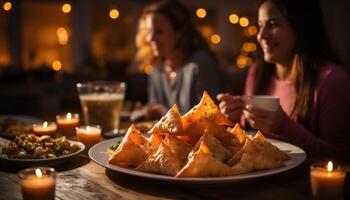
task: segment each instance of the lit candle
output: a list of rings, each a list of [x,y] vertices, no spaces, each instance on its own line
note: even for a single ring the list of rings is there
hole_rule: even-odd
[[[55,186],[56,182],[55,171],[53,168],[31,168],[29,169],[25,169],[20,171],[18,174],[20,178],[20,183],[22,190],[23,199],[26,200],[28,199],[33,200],[54,200],[55,198]]]
[[[46,135],[55,136],[56,134],[57,126],[55,122],[45,122],[41,124],[33,124],[33,132],[37,135]]]
[[[87,150],[95,144],[99,142],[100,141],[101,133],[101,127],[99,126],[80,126],[76,128],[76,132],[78,141],[80,141],[85,144]]]
[[[74,114],[69,113],[62,115],[58,115],[57,114],[56,119],[58,126],[58,134],[61,136],[65,136],[69,138],[75,136],[75,129],[78,125],[80,121],[79,116],[78,114]]]
[[[312,192],[314,199],[343,199],[343,191],[345,175],[346,175],[344,170],[339,167],[333,167],[333,164],[330,160],[327,165],[327,166],[319,164],[313,164],[311,167],[310,175],[311,179],[311,186]]]

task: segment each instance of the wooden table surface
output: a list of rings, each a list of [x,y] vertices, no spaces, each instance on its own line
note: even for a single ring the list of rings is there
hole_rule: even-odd
[[[241,181],[236,181],[227,183],[213,184],[191,184],[175,183],[131,176],[119,173],[105,168],[91,161],[86,154],[80,154],[64,163],[54,166],[57,173],[56,200],[63,200],[124,199],[257,199],[261,200],[266,199],[283,199],[285,200],[294,199],[302,200],[311,198],[309,170],[310,165],[308,160],[299,166],[288,171],[273,175]],[[13,200],[22,199],[21,194],[21,190],[17,173],[21,168],[0,160],[0,199]],[[347,174],[344,199],[350,199],[349,168],[346,168]]]

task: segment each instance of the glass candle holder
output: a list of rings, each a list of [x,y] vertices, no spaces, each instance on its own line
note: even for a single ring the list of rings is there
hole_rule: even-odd
[[[33,130],[34,134],[39,135],[37,136],[48,135],[53,137],[56,136],[57,128],[57,126],[55,122],[46,122],[46,121],[43,123],[33,124]]]
[[[76,127],[78,126],[80,121],[79,114],[75,113],[71,114],[72,113],[66,113],[68,114],[64,114],[58,115],[56,117],[56,121],[58,125],[58,135],[61,136],[66,136],[67,138],[71,138],[75,136]]]
[[[86,146],[86,150],[87,150],[93,146],[95,144],[99,142],[101,138],[101,134],[102,130],[100,126],[96,125],[90,125],[88,126],[80,126],[76,128],[76,130],[77,140],[81,142]]]
[[[55,198],[56,177],[56,173],[54,169],[52,168],[38,167],[40,168],[29,168],[22,170],[18,172],[18,175],[20,179],[20,183],[22,191],[22,195],[24,200],[54,200]]]
[[[333,164],[330,160],[327,164],[323,164],[319,163],[311,165],[310,170],[311,186],[313,198],[319,200],[323,199],[327,199],[338,200],[343,199],[343,194],[344,182],[346,173],[341,167],[337,166],[333,166]]]

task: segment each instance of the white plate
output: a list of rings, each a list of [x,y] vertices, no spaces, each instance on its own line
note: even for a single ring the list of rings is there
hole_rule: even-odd
[[[122,140],[122,138],[114,138],[99,143],[93,146],[89,151],[89,156],[92,160],[101,165],[109,169],[122,173],[134,176],[153,179],[173,182],[196,183],[214,183],[229,182],[260,177],[266,176],[283,172],[291,169],[301,164],[305,160],[306,156],[305,152],[297,146],[284,142],[272,139],[268,139],[269,143],[270,142],[289,155],[291,159],[289,161],[285,161],[285,166],[280,168],[268,170],[263,170],[250,173],[233,176],[217,177],[190,178],[178,178],[169,176],[147,173],[137,171],[120,167],[113,165],[108,164],[108,154],[107,149],[118,141]]]
[[[19,166],[28,166],[26,167],[32,166],[30,167],[39,166],[51,166],[59,164],[66,161],[70,158],[80,153],[85,149],[85,145],[83,143],[76,141],[69,141],[75,144],[79,145],[80,149],[77,151],[67,155],[63,155],[55,158],[37,159],[21,159],[9,158],[2,154],[1,153],[1,148],[4,148],[5,146],[4,144],[0,144],[0,161],[6,161],[14,165]]]

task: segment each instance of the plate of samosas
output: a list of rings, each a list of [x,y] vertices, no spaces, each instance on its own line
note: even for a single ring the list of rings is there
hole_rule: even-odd
[[[179,182],[215,183],[254,178],[279,173],[293,168],[301,164],[306,158],[305,152],[297,146],[277,140],[268,139],[259,131],[253,136],[247,136],[238,123],[234,124],[223,115],[208,94],[205,91],[200,102],[182,117],[175,105],[159,120],[145,136],[132,124],[123,138],[110,139],[97,144],[90,149],[89,155],[92,160],[105,167],[118,172],[140,177]]]

